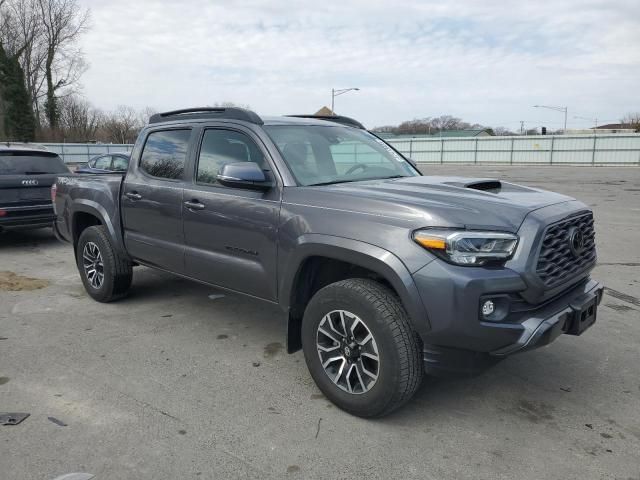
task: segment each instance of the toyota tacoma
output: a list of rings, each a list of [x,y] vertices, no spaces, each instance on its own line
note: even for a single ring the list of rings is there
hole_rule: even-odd
[[[143,265],[278,305],[286,315],[288,352],[302,350],[311,375],[322,392],[339,407],[360,417],[385,416],[411,398],[425,374],[474,374],[508,356],[548,344],[562,334],[579,335],[594,323],[604,286],[589,277],[596,260],[593,213],[585,204],[563,195],[488,178],[422,176],[411,160],[348,117],[261,117],[251,111],[232,108],[200,108],[156,114],[138,136],[126,174],[60,176],[55,185],[56,234],[73,245],[78,269],[89,296],[104,303],[125,296],[132,282],[132,267]]]

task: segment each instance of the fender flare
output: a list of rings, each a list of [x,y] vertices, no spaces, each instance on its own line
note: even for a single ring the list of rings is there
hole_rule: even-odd
[[[320,234],[306,234],[299,237],[282,271],[282,280],[279,286],[279,303],[288,312],[290,308],[290,303],[299,271],[306,259],[316,256],[325,257],[350,263],[370,270],[385,278],[397,292],[415,331],[424,339],[431,329],[430,323],[421,297],[410,272],[401,260],[391,252],[371,244],[347,238]]]
[[[73,205],[71,211],[71,223],[70,227],[72,240],[75,246],[77,235],[75,224],[75,215],[80,212],[90,214],[99,219],[102,224],[107,228],[109,236],[113,243],[115,248],[126,255],[123,245],[110,217],[104,207],[95,201],[86,199],[78,199],[73,202]]]

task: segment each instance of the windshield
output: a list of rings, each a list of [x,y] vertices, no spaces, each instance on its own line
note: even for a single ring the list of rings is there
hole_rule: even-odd
[[[68,173],[69,171],[57,154],[44,152],[43,153],[29,152],[0,152],[0,175],[30,175],[47,174]]]
[[[362,130],[338,126],[326,126],[304,125],[295,126],[279,125],[272,125],[263,127],[279,149],[284,159],[300,185],[307,186],[359,181],[363,180],[418,176],[419,174],[407,161],[381,140]]]

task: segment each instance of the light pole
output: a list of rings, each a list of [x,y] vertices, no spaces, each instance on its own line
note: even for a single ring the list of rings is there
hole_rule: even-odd
[[[336,89],[332,88],[332,93],[331,110],[333,115],[335,115],[334,106],[335,101],[335,97],[346,93],[350,91],[359,91],[360,89],[356,87],[352,87],[350,88],[340,89]]]
[[[534,105],[534,108],[545,108],[564,113],[564,124],[563,133],[566,133],[567,121],[567,115],[568,107],[551,106],[539,105]]]

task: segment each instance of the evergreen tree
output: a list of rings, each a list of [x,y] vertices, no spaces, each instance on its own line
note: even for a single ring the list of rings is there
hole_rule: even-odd
[[[0,44],[0,114],[3,115],[4,135],[7,139],[27,142],[35,140],[35,131],[36,123],[25,81],[24,73],[21,67],[17,55],[9,57],[4,49]]]

